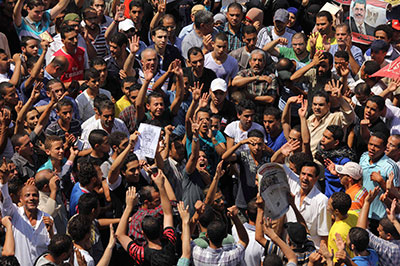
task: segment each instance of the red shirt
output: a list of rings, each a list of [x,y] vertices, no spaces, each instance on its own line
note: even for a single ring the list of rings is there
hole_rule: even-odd
[[[68,69],[65,72],[60,78],[62,82],[70,82],[73,80],[83,80],[84,78],[84,56],[85,50],[81,47],[77,47],[75,54],[69,54],[65,52],[62,48],[56,52],[55,51],[54,56],[62,56],[66,57],[69,63]]]

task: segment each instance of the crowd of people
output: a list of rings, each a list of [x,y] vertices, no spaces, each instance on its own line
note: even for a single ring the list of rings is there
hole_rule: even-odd
[[[305,0],[253,1],[125,0],[0,0],[0,155],[1,265],[43,266],[48,265],[100,266],[111,265],[266,265],[321,265],[400,266],[400,180],[400,73],[397,78],[373,75],[400,56],[400,22],[396,18],[374,28],[365,23],[367,0],[356,0],[342,6],[338,16],[320,8],[328,1]],[[272,204],[260,196],[257,170],[266,163],[276,163],[286,173],[288,212],[274,221],[263,212]],[[154,159],[136,151],[141,137],[139,126],[145,124],[161,128],[160,136],[151,136],[157,144]],[[367,45],[352,42],[352,33],[372,35],[374,40]],[[355,16],[349,17],[351,7]]]

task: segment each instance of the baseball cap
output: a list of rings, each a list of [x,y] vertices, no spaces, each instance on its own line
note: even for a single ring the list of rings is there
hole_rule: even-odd
[[[384,51],[388,51],[389,49],[389,44],[387,43],[383,40],[374,40],[371,44],[371,51],[376,52],[382,51],[382,50]]]
[[[351,177],[356,180],[360,180],[361,179],[363,174],[362,169],[360,165],[354,162],[347,162],[346,164],[342,165],[335,165],[335,169],[337,173],[350,176]]]
[[[212,92],[214,92],[218,90],[225,92],[227,91],[227,85],[226,81],[220,78],[219,78],[212,80],[210,87]]]
[[[214,15],[213,19],[214,23],[218,22],[219,21],[223,23],[224,24],[226,23],[226,19],[225,15],[221,13],[216,13],[218,14]]]
[[[283,9],[279,9],[275,12],[273,20],[276,21],[280,21],[284,23],[287,23],[289,19],[289,12],[287,10]]]
[[[194,5],[191,10],[191,15],[195,15],[198,11],[202,11],[206,10],[204,5],[198,4],[196,5]]]
[[[306,229],[303,225],[297,222],[296,223],[292,222],[289,222],[285,224],[285,227],[287,231],[289,237],[291,241],[298,245],[302,245],[306,242],[307,238],[307,234]]]
[[[69,13],[65,15],[63,22],[71,21],[80,22],[81,20],[80,16],[78,14],[74,13]]]
[[[123,20],[123,21],[119,23],[118,28],[119,31],[127,31],[131,29],[132,28],[134,28],[134,24],[132,20],[130,19],[127,19]]]

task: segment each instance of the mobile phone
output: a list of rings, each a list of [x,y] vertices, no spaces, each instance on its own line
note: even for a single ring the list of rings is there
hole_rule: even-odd
[[[76,148],[80,151],[82,151],[84,144],[84,142],[79,139],[77,139],[76,143],[74,145],[78,147]]]
[[[157,166],[153,166],[150,168],[153,175],[157,175],[158,173],[158,167]]]

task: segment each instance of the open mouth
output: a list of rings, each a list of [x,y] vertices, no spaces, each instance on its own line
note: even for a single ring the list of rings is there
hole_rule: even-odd
[[[206,167],[206,163],[204,162],[200,162],[199,165],[200,168],[205,168]]]

